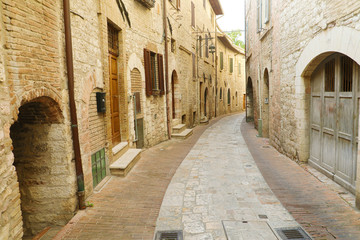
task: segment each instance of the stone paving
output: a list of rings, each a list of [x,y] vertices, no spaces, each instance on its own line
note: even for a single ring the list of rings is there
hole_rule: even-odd
[[[166,141],[143,152],[140,160],[125,178],[113,176],[110,179],[99,191],[96,191],[86,200],[94,205],[78,212],[64,228],[56,235],[55,240],[65,239],[68,240],[91,240],[95,239],[104,240],[119,240],[138,239],[149,240],[153,239],[156,221],[162,201],[168,185],[170,182],[178,167],[206,128],[217,122],[221,117],[210,121],[209,125],[200,125],[193,129],[193,135],[186,139],[181,141],[175,140]]]
[[[360,214],[359,210],[355,209],[355,196],[313,168],[306,164],[300,165],[281,154],[269,144],[268,139],[260,138],[256,137],[257,132],[252,123],[247,123],[244,121],[241,125],[241,131],[246,141],[255,161],[267,182],[277,197],[292,215],[314,239],[323,240],[339,239],[346,240],[353,240],[360,239]]]
[[[277,199],[263,178],[254,161],[240,132],[240,124],[244,116],[236,114],[224,118],[206,130],[178,168],[166,192],[156,225],[156,231],[173,230],[183,230],[184,240],[213,239],[235,239],[239,240],[276,239],[274,229],[281,227],[295,227],[299,225]]]

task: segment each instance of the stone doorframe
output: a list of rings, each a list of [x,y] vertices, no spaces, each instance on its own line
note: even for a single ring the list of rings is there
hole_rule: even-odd
[[[295,95],[296,101],[295,116],[297,120],[298,152],[299,160],[305,162],[308,160],[310,152],[310,100],[311,90],[310,85],[311,75],[315,69],[325,58],[334,53],[341,53],[351,58],[360,66],[360,31],[347,27],[341,26],[325,30],[320,33],[309,42],[301,53],[296,65],[295,88]],[[357,164],[356,195],[358,209],[360,205],[360,177],[360,164]],[[358,147],[358,152],[357,161],[360,161],[360,150]]]

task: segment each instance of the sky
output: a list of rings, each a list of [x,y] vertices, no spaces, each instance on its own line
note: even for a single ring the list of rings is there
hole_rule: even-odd
[[[245,28],[245,20],[244,13],[245,15],[244,6],[244,1],[246,0],[219,0],[223,10],[224,14],[224,16],[219,18],[217,21],[218,24],[223,31],[240,30],[238,29],[244,30]],[[244,37],[244,32],[242,32],[242,37]]]

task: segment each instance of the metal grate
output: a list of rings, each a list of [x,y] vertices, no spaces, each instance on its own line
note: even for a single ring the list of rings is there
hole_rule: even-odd
[[[157,232],[156,236],[156,240],[183,240],[183,238],[182,231],[178,230],[179,231],[161,231]]]
[[[284,240],[311,240],[311,237],[300,227],[296,227],[298,228],[281,228],[275,229],[279,236]]]

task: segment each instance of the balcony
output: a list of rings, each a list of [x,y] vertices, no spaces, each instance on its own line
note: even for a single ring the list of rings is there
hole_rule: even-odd
[[[154,7],[155,3],[155,0],[135,0],[137,1],[144,5],[146,7],[150,9]]]

